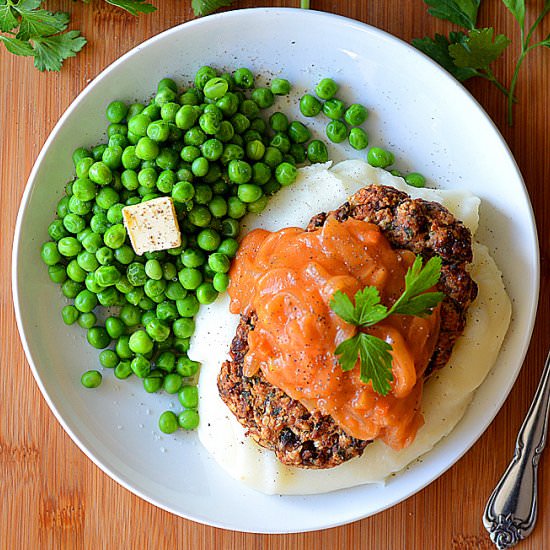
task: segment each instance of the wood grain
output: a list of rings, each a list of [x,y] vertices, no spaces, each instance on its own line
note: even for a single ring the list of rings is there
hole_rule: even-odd
[[[535,209],[542,256],[540,306],[534,335],[525,365],[507,401],[491,426],[468,454],[436,482],[403,503],[373,517],[343,527],[318,532],[283,536],[269,536],[234,533],[200,525],[171,515],[139,499],[107,477],[86,458],[60,427],[42,398],[26,362],[15,325],[10,286],[12,238],[18,206],[30,169],[54,124],[73,99],[104,67],[145,39],[191,18],[190,0],[157,0],[158,12],[135,19],[99,0],[87,5],[79,2],[48,0],[48,8],[71,11],[73,24],[90,40],[88,46],[59,73],[41,74],[32,67],[32,60],[13,57],[0,47],[0,190],[1,196],[0,237],[0,330],[1,337],[0,420],[0,549],[159,548],[301,550],[313,548],[355,549],[491,549],[480,519],[486,499],[511,456],[516,433],[535,390],[550,341],[549,235],[550,229],[550,52],[540,49],[531,55],[522,68],[513,128],[507,125],[504,97],[486,81],[473,81],[467,86],[493,119],[507,141],[524,176]],[[449,30],[450,26],[427,15],[422,1],[374,0],[312,0],[312,8],[352,17],[383,29],[406,40]],[[520,548],[537,550],[550,547],[550,461],[544,457],[541,463],[539,520],[536,531]],[[484,0],[479,24],[490,25],[514,38],[517,45],[518,33],[515,23],[499,0]],[[298,6],[298,0],[270,1],[235,1],[234,8],[261,6]],[[496,67],[497,76],[507,82],[513,73],[513,50]],[[529,2],[530,21],[544,0]],[[538,36],[549,34],[550,21],[546,21]]]

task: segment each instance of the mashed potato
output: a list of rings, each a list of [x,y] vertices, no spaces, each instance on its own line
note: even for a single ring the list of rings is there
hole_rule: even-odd
[[[245,431],[219,397],[216,382],[221,363],[227,359],[229,347],[240,317],[229,313],[229,297],[225,295],[209,306],[202,307],[197,319],[197,328],[191,342],[190,357],[203,363],[200,378],[200,415],[199,438],[215,460],[233,477],[259,491],[270,494],[310,494],[326,492],[367,483],[379,483],[428,451],[459,422],[472,398],[474,390],[481,384],[494,363],[509,324],[511,309],[498,269],[485,246],[475,243],[471,275],[478,285],[478,297],[470,307],[465,331],[455,345],[450,361],[445,368],[435,374],[426,384],[422,404],[425,422],[411,446],[396,452],[378,440],[366,447],[364,454],[330,470],[307,470],[285,466],[278,461],[272,452],[262,448],[245,435]],[[344,161],[331,168],[329,164],[300,168],[298,180],[290,187],[282,189],[270,202],[267,209],[260,216],[250,216],[244,220],[245,232],[260,227],[274,232],[288,226],[305,227],[313,214],[334,209],[360,188],[370,183],[390,185],[406,192],[413,197],[436,201],[444,205],[475,234],[478,223],[479,199],[467,191],[418,189],[407,186],[402,179],[360,161]]]

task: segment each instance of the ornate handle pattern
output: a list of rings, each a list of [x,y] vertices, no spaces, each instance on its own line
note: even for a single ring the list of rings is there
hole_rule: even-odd
[[[510,548],[529,535],[534,529],[537,513],[537,473],[540,456],[546,444],[546,439],[550,400],[550,352],[549,354],[535,396],[518,435],[513,459],[488,500],[483,517],[484,526],[489,531],[491,539],[499,550]]]

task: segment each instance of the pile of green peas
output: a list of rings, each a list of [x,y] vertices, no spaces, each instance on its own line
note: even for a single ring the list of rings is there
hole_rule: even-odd
[[[356,103],[348,105],[336,96],[340,86],[331,78],[324,78],[315,86],[315,95],[307,93],[301,97],[299,105],[301,113],[306,117],[314,117],[322,113],[330,120],[326,126],[325,131],[327,138],[334,143],[342,143],[347,141],[354,150],[365,150],[369,144],[368,134],[361,127],[368,117],[368,111],[363,105]],[[395,161],[393,153],[380,147],[371,147],[367,152],[367,161],[372,167],[389,168]],[[398,170],[391,170],[392,174],[403,178],[410,185],[416,187],[425,187],[425,177],[416,172],[403,176]]]
[[[141,379],[145,391],[177,394],[183,410],[179,415],[166,410],[159,419],[159,429],[165,433],[196,428],[199,423],[197,381],[200,364],[188,357],[189,342],[195,328],[194,318],[201,304],[210,304],[228,287],[230,262],[237,252],[240,220],[248,212],[259,213],[265,208],[269,196],[296,180],[298,163],[327,161],[328,155],[325,144],[313,139],[307,127],[278,111],[266,118],[261,111],[273,106],[277,96],[290,93],[290,82],[276,77],[269,87],[256,86],[254,73],[243,67],[230,74],[205,66],[198,69],[192,85],[181,91],[171,78],[162,79],[150,104],[112,101],[106,109],[108,141],[88,149],[80,147],[73,152],[75,178],[66,185],[64,197],[57,203],[57,218],[47,227],[50,240],[41,247],[41,255],[52,281],[61,285],[62,294],[73,302],[62,309],[62,320],[69,325],[76,323],[86,330],[89,345],[101,350],[98,363],[122,380],[134,375]],[[123,223],[122,208],[161,196],[172,197],[182,233],[181,247],[136,256]],[[80,382],[87,388],[99,387],[103,379],[99,369],[84,372]],[[108,308],[108,316],[103,323],[97,319],[98,307]]]

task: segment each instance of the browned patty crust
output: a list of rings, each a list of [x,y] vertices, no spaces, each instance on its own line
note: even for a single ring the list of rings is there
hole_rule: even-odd
[[[337,210],[313,216],[306,231],[314,231],[323,225],[329,216],[342,222],[351,217],[376,224],[394,248],[407,249],[428,259],[436,254],[442,258],[441,279],[436,287],[447,296],[442,303],[440,335],[425,376],[445,365],[449,358],[454,343],[464,329],[466,310],[477,294],[477,287],[465,268],[472,259],[471,234],[467,228],[438,203],[411,198],[405,193],[388,186],[371,185],[360,190]],[[262,446],[272,450],[283,464],[307,468],[331,468],[362,454],[368,442],[348,436],[329,415],[323,415],[317,411],[311,413],[299,402],[291,398],[283,391],[267,382],[260,371],[252,377],[243,376],[243,359],[248,349],[248,332],[254,329],[255,313],[248,317],[242,316],[230,349],[230,360],[223,363],[218,379],[218,388],[221,398],[255,441]]]

